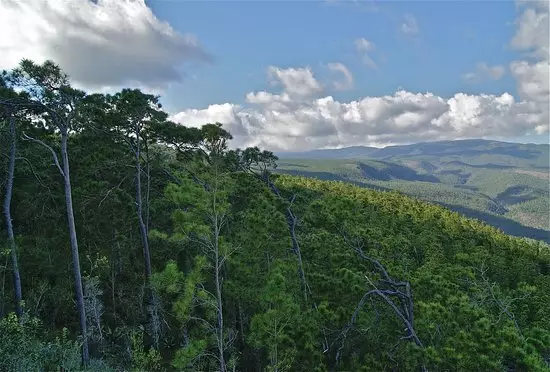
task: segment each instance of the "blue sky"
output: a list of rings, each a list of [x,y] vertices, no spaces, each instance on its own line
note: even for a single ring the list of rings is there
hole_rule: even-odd
[[[490,65],[507,64],[519,55],[507,46],[514,32],[515,3],[511,1],[424,1],[400,1],[377,4],[378,11],[368,11],[369,6],[347,2],[299,1],[258,1],[183,1],[149,0],[148,4],[157,17],[170,23],[175,29],[195,34],[207,51],[214,55],[215,63],[192,69],[183,83],[175,86],[166,94],[165,102],[173,110],[202,107],[212,103],[242,102],[247,92],[266,89],[266,68],[271,65],[282,67],[309,66],[320,76],[328,72],[322,66],[335,61],[344,63],[354,74],[355,88],[346,92],[330,92],[340,100],[352,100],[363,96],[392,94],[400,87],[413,92],[430,92],[444,97],[451,96],[457,92],[499,94],[503,92],[515,93],[515,82],[508,73],[500,80],[474,84],[465,82],[461,76],[475,68],[476,63],[483,61]],[[381,63],[378,71],[363,65],[352,41],[363,37],[374,42],[377,48],[373,58]],[[405,37],[398,30],[405,14],[411,14],[417,19],[419,34],[415,37]]]
[[[479,138],[513,141],[548,143],[550,120],[549,4],[546,0],[485,1],[360,1],[326,0],[286,1],[92,0],[0,0],[0,68],[12,68],[24,57],[40,62],[51,59],[70,75],[75,86],[90,91],[112,92],[125,87],[133,87],[160,94],[165,108],[173,121],[189,126],[200,126],[209,122],[220,122],[234,135],[233,147],[258,146],[275,151],[367,145],[378,146],[440,140]]]

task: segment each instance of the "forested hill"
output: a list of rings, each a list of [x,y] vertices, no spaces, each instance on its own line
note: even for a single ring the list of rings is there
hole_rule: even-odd
[[[40,66],[25,60],[18,70],[8,72],[0,81],[1,179],[3,210],[0,235],[7,243],[2,251],[0,306],[0,371],[503,371],[546,371],[550,369],[550,250],[547,244],[508,236],[494,228],[446,209],[391,191],[375,191],[348,184],[273,173],[277,159],[272,153],[255,148],[228,150],[231,135],[219,124],[206,124],[198,129],[171,124],[156,98],[136,90],[125,90],[113,95],[87,94],[72,88],[60,69],[50,62]]]
[[[462,140],[424,143],[402,146],[392,146],[379,149],[366,147],[354,147],[330,150],[319,150],[300,153],[281,153],[278,172],[329,180],[339,180],[375,189],[396,190],[423,200],[434,202],[473,218],[482,220],[512,235],[542,240],[550,243],[550,145],[522,144],[483,140]]]

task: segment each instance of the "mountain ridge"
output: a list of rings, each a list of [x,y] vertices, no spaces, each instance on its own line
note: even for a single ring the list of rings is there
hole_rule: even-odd
[[[534,159],[546,156],[546,160],[548,160],[550,145],[546,144],[522,143],[517,143],[479,139],[472,139],[468,140],[437,141],[429,142],[421,142],[413,144],[401,145],[393,145],[380,148],[365,146],[353,146],[340,148],[326,149],[319,149],[303,151],[282,151],[274,153],[281,159],[341,159],[368,158],[381,159],[407,155],[414,156],[424,156],[444,154],[446,155],[469,156],[474,156],[483,154],[500,155],[506,155],[523,159]]]

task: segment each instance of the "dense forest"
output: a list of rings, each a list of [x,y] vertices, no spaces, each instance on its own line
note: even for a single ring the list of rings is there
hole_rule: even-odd
[[[277,172],[329,180],[339,180],[374,189],[395,190],[420,199],[436,203],[472,218],[479,219],[511,235],[550,242],[550,156],[548,144],[525,144],[501,142],[486,140],[459,140],[453,141],[430,142],[376,149],[357,147],[296,153],[279,153]]]
[[[546,244],[508,236],[496,229],[443,208],[391,191],[375,191],[346,184],[273,173],[278,161],[272,153],[255,148],[230,149],[231,135],[218,123],[207,123],[199,129],[171,123],[156,97],[130,88],[114,94],[89,94],[71,87],[68,77],[52,61],[40,65],[24,59],[16,69],[4,72],[0,80],[0,133],[2,202],[0,273],[0,371],[502,371],[550,371],[550,251]]]

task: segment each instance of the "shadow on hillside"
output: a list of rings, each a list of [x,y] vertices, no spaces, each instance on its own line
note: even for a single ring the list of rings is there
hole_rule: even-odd
[[[547,242],[550,243],[550,231],[531,227],[524,226],[517,222],[506,218],[475,210],[460,206],[441,203],[436,203],[438,204],[471,218],[475,218],[483,221],[490,225],[502,230],[505,234],[521,237],[526,237]]]
[[[460,189],[464,189],[474,191],[478,191],[479,189],[479,187],[470,185],[458,184],[456,184],[452,186]]]
[[[453,175],[457,177],[456,185],[457,184],[463,185],[466,184],[470,177],[471,177],[471,173],[465,173],[461,170],[460,169],[456,170],[442,170],[436,173],[439,175]]]
[[[478,165],[466,163],[461,161],[449,161],[447,162],[442,162],[442,164],[447,165],[458,165],[463,166],[480,169],[504,169],[517,168],[514,166],[507,165],[493,164],[494,163],[478,164]]]
[[[511,205],[520,203],[536,199],[536,196],[532,194],[532,190],[528,187],[523,185],[516,185],[508,187],[504,192],[497,195],[496,199],[500,201],[502,204]]]
[[[389,181],[393,179],[397,179],[409,181],[418,181],[425,182],[440,183],[440,180],[436,177],[432,175],[426,175],[418,174],[414,169],[393,163],[384,163],[385,167],[381,169],[375,168],[364,163],[358,162],[358,167],[364,177],[368,179],[383,181]]]
[[[462,155],[480,156],[485,154],[500,155],[506,155],[526,159],[534,159],[540,155],[540,151],[526,150],[521,150],[514,147],[496,147],[498,148],[479,150],[467,150],[462,152]]]

